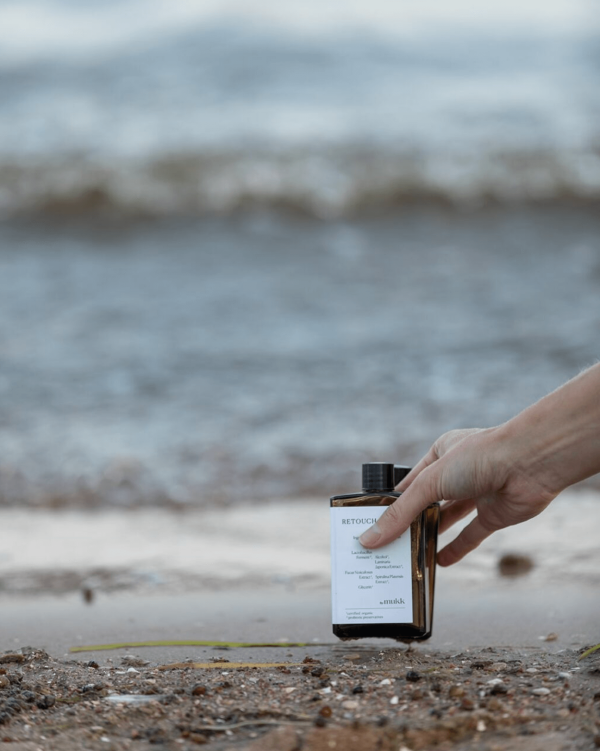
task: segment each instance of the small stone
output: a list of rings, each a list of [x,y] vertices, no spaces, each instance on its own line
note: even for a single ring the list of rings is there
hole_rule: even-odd
[[[486,729],[486,725],[484,721],[482,720],[478,720],[476,727],[477,732],[484,732]]]
[[[475,707],[473,700],[468,697],[464,697],[461,701],[461,708],[464,710],[469,711],[473,711]]]
[[[411,700],[419,700],[423,698],[423,693],[420,689],[416,689],[412,692],[411,696]]]
[[[191,732],[188,737],[189,741],[197,745],[202,745],[208,743],[208,738],[204,735],[200,733]]]
[[[0,663],[21,663],[25,661],[25,656],[21,654],[12,653],[8,653],[0,656]]]
[[[362,685],[356,685],[352,690],[352,694],[360,694],[364,693],[364,689]]]
[[[10,682],[8,678],[4,675],[0,675],[0,689],[10,686]]]
[[[492,696],[503,695],[507,694],[508,690],[506,686],[502,684],[496,684],[491,688],[490,693]]]
[[[593,695],[593,701],[600,701],[600,690]]]
[[[92,660],[86,664],[87,667],[95,669],[99,669],[99,665],[96,661]]]
[[[465,695],[465,689],[460,686],[452,686],[449,690],[448,694],[450,698],[459,698]]]
[[[486,660],[477,660],[472,662],[470,666],[472,670],[480,670],[484,669],[492,664],[491,660],[484,661]]]
[[[197,684],[192,687],[191,692],[192,696],[202,696],[206,694],[207,693],[207,689],[205,685],[199,684]]]
[[[600,734],[594,736],[594,743],[595,747],[600,748]]]
[[[508,554],[501,556],[498,562],[498,569],[501,576],[510,577],[515,577],[524,575],[530,572],[534,567],[534,562],[530,556],[522,554]]]
[[[320,667],[316,667],[310,671],[311,676],[315,677],[319,677],[323,675],[324,671],[324,668],[319,666]]]
[[[357,661],[361,659],[361,655],[358,653],[349,653],[345,655],[344,654],[344,659],[350,661]]]
[[[407,672],[405,677],[408,682],[416,682],[420,680],[421,680],[422,676],[417,671],[411,670]]]
[[[359,704],[359,702],[354,700],[348,700],[343,702],[342,703],[341,707],[348,710],[352,710],[358,708]]]
[[[558,639],[558,635],[556,633],[552,632],[544,636],[540,636],[540,640],[547,642],[552,642],[557,640]]]
[[[328,705],[324,705],[319,711],[319,715],[322,717],[326,718],[330,718],[332,715],[332,710],[330,706]]]
[[[551,693],[550,689],[542,687],[543,688],[537,688],[532,690],[532,694],[536,695],[537,696],[546,696],[550,694]]]
[[[397,705],[399,702],[399,697],[397,696],[393,696],[390,700],[390,704],[393,705]]]
[[[315,719],[314,724],[317,727],[326,727],[327,723],[326,719],[322,716],[319,716]]]
[[[495,678],[487,681],[487,685],[494,686],[498,685],[503,683],[503,680],[499,678]]]
[[[35,701],[36,697],[35,693],[31,691],[27,690],[25,690],[21,692],[20,697],[22,700],[28,703],[32,703]]]
[[[291,687],[286,687],[283,689],[284,693],[290,694],[296,690],[298,688],[294,686]]]
[[[392,681],[388,678],[384,678],[379,684],[380,686],[384,686],[391,685]]]
[[[55,705],[55,697],[52,695],[42,695],[36,702],[36,706],[40,709],[47,709]]]

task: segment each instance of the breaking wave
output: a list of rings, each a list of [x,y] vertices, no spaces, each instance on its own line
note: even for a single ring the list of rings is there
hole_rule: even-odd
[[[169,154],[148,159],[111,157],[102,159],[79,155],[12,159],[0,157],[0,213],[4,218],[19,216],[109,214],[125,217],[147,217],[225,215],[252,208],[295,211],[322,218],[346,217],[364,212],[389,210],[419,201],[437,201],[465,208],[487,203],[546,202],[565,200],[592,202],[600,201],[600,148],[584,151],[522,150],[439,154],[342,147],[319,150],[213,152]]]

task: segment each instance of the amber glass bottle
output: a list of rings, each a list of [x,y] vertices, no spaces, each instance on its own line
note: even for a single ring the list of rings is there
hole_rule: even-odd
[[[363,489],[361,493],[333,496],[331,500],[332,615],[333,633],[343,640],[371,637],[390,638],[403,641],[424,640],[431,636],[433,615],[439,504],[432,504],[413,521],[410,528],[394,542],[376,550],[365,550],[358,541],[359,536],[374,523],[385,510],[402,495],[393,489],[408,472],[410,468],[388,463],[363,463]]]

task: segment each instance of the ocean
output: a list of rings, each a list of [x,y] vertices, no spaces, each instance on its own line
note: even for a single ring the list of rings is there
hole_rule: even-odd
[[[281,4],[271,0],[139,1],[0,1],[0,503],[61,506],[203,505],[328,495],[356,488],[363,460],[415,462],[439,434],[452,427],[496,425],[599,358],[600,319],[600,12],[592,0],[485,4],[340,0]]]

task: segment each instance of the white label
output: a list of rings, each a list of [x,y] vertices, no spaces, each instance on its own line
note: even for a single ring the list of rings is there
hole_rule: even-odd
[[[363,548],[358,541],[359,536],[380,518],[387,507],[331,507],[332,596],[332,624],[413,623],[413,612],[410,529],[392,543],[373,551]]]

